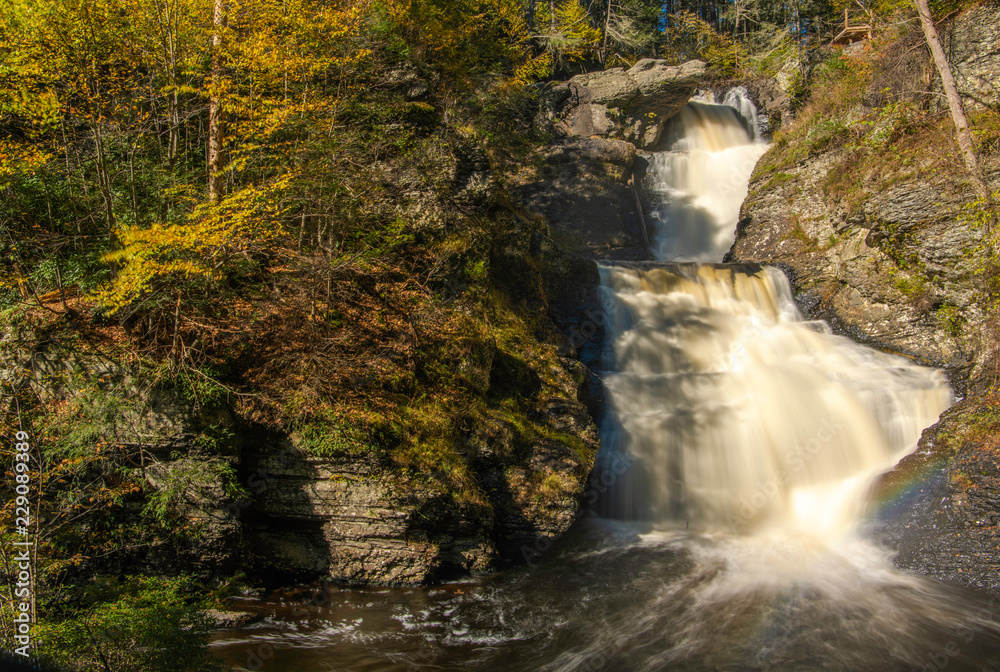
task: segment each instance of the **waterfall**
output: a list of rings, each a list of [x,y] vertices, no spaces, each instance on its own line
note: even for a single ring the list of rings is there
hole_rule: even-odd
[[[683,521],[705,530],[743,532],[769,527],[807,531],[828,540],[853,529],[868,483],[914,448],[921,432],[953,401],[951,391],[942,373],[859,345],[832,333],[824,322],[804,320],[794,302],[787,278],[776,268],[672,261],[717,262],[732,244],[738,214],[752,167],[767,145],[752,141],[735,110],[727,106],[691,102],[677,118],[670,149],[653,157],[650,179],[662,201],[656,209],[654,255],[662,262],[642,265],[601,264],[601,288],[607,319],[604,378],[614,412],[603,434],[602,459],[627,453],[632,467],[606,501],[606,512],[618,518]]]
[[[712,232],[711,246],[682,249],[683,236],[665,236],[660,258],[689,257],[692,261],[600,264],[606,343],[603,377],[612,416],[602,430],[601,461],[585,494],[585,506],[606,506],[602,516],[582,516],[565,537],[540,557],[538,544],[520,548],[531,567],[429,588],[342,588],[324,582],[320,600],[296,601],[292,592],[271,599],[265,622],[216,636],[213,648],[241,671],[250,651],[274,650],[268,672],[297,672],[336,669],[543,672],[777,671],[884,672],[996,670],[1000,645],[1000,603],[941,582],[896,571],[887,552],[851,531],[860,514],[867,483],[915,445],[918,435],[952,399],[941,373],[834,336],[826,323],[802,318],[783,273],[757,264],[715,264],[728,246],[750,168],[714,156],[714,179],[743,187],[708,193],[713,174],[699,173],[704,185],[692,188],[691,153],[760,152],[729,107],[693,104],[680,118],[671,148],[653,170],[664,198],[703,198],[712,215],[701,220]],[[464,553],[463,540],[449,537],[441,552]],[[543,477],[548,466],[535,460],[531,467]]]
[[[739,86],[731,89],[726,93],[723,99],[722,105],[730,107],[735,110],[746,125],[749,134],[752,140],[756,140],[760,139],[761,132],[760,125],[760,121],[756,107],[750,98],[745,87]]]
[[[612,512],[622,517],[687,521],[701,529],[745,532],[765,526],[794,528],[828,538],[840,537],[854,526],[867,484],[914,448],[921,432],[951,403],[951,392],[941,373],[859,345],[832,333],[824,322],[804,320],[794,304],[786,277],[776,269],[729,268],[722,265],[673,264],[655,268],[601,267],[610,338],[606,381],[618,425],[606,431],[605,444],[612,450],[627,450],[634,461],[628,486],[617,489]]]
[[[655,232],[651,243],[656,259],[674,261],[719,261],[732,244],[741,205],[754,167],[767,148],[766,144],[752,140],[740,115],[730,106],[691,102],[679,114],[667,135],[667,150],[652,155],[646,186],[659,202],[651,215]],[[743,103],[753,105],[744,97]]]

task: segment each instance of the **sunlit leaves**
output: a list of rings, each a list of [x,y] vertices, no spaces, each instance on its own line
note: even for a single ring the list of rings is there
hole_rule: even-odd
[[[113,312],[145,296],[172,286],[176,288],[192,283],[205,287],[223,281],[239,260],[252,261],[259,255],[271,248],[283,232],[283,196],[293,178],[291,173],[262,186],[250,185],[225,197],[217,204],[205,202],[194,208],[187,222],[171,224],[157,224],[150,227],[125,227],[117,232],[122,248],[106,254],[105,261],[121,267],[116,278],[98,294],[98,299]]]
[[[558,60],[576,61],[595,56],[602,39],[602,33],[591,24],[587,9],[576,0],[560,0],[554,7],[554,14],[548,3],[540,3],[540,11],[538,17],[538,23],[541,29],[541,39],[547,50]]]
[[[496,74],[499,67],[511,68],[523,63],[529,56],[527,45],[528,34],[520,2],[513,0],[395,0],[393,14],[412,36],[418,57],[445,71],[456,84],[474,75]]]

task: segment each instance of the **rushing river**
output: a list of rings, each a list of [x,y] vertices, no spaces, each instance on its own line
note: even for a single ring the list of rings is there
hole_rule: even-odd
[[[732,243],[736,218],[754,164],[766,147],[752,138],[751,106],[737,94],[726,106],[692,102],[679,116],[671,147],[651,159],[651,186],[662,201],[653,216],[655,263],[600,265],[608,327],[603,379],[611,400],[598,465],[627,464],[599,504],[602,517],[584,519],[537,564],[484,579],[424,589],[321,589],[316,594],[285,595],[243,605],[267,617],[258,625],[218,634],[212,646],[233,669],[283,672],[445,670],[549,671],[770,670],[809,671],[1000,670],[1000,603],[937,581],[895,571],[889,554],[864,538],[861,529],[872,508],[867,496],[872,480],[913,449],[920,434],[953,400],[942,373],[855,344],[798,313],[785,275],[775,269],[717,263]]]

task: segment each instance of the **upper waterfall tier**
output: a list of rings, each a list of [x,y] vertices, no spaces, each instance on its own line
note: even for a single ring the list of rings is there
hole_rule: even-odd
[[[646,185],[656,203],[651,217],[655,230],[651,244],[655,258],[670,261],[719,261],[732,245],[741,204],[746,195],[748,182],[757,161],[767,148],[766,144],[753,141],[747,130],[747,125],[732,106],[690,102],[675,118],[669,130],[666,151],[653,153]],[[736,101],[744,107],[748,105],[752,108],[750,101]]]

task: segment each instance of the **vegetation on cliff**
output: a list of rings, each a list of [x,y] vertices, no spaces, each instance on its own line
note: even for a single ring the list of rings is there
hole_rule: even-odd
[[[214,21],[211,3],[104,1],[7,4],[0,17],[3,149],[1,159],[4,332],[4,460],[12,470],[15,434],[25,430],[31,441],[32,536],[38,548],[32,577],[38,651],[76,669],[157,669],[156,651],[179,646],[166,632],[196,645],[204,633],[193,594],[179,586],[168,600],[133,582],[102,581],[100,591],[83,589],[94,574],[124,575],[148,569],[150,549],[201,535],[212,520],[192,519],[185,501],[206,496],[232,504],[252,495],[233,471],[234,416],[243,424],[281,429],[313,456],[366,453],[390,470],[409,471],[466,501],[485,498],[463,451],[463,435],[486,422],[513,424],[523,441],[545,429],[527,415],[540,382],[533,371],[548,372],[556,355],[526,250],[532,229],[503,198],[505,177],[531,139],[525,83],[548,70],[551,57],[526,48],[520,8],[513,2],[323,2],[227,3],[225,21]],[[161,438],[178,432],[148,420],[159,398],[185,406],[184,444],[163,446]],[[221,108],[222,173],[211,174],[212,105]],[[17,510],[12,471],[4,499],[4,545],[11,541]],[[4,612],[4,645],[13,648],[12,612]],[[6,589],[11,598],[17,574],[8,560]],[[158,571],[191,571],[180,558]],[[157,470],[191,456],[191,468]],[[129,605],[129,628],[112,613]],[[490,263],[509,250],[511,261],[500,268]],[[501,377],[495,358],[517,375]],[[512,464],[524,458],[516,451],[501,458]],[[46,352],[52,367],[38,367]]]

